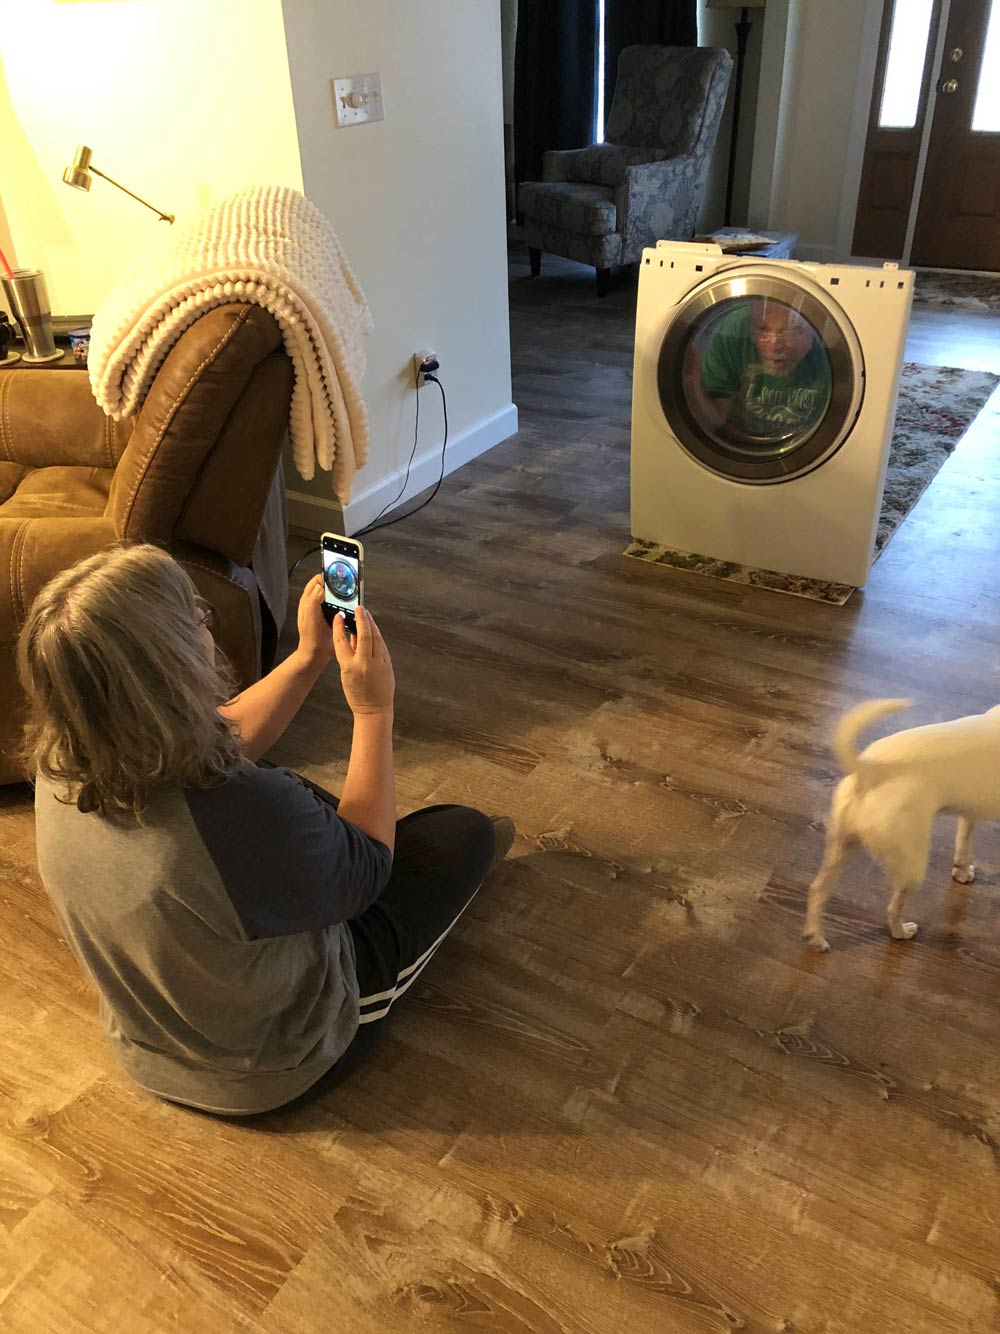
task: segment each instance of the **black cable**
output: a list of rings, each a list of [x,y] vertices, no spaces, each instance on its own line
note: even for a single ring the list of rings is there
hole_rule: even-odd
[[[381,524],[377,522],[386,511],[397,504],[405,492],[418,444],[419,432],[420,400],[419,385],[417,391],[414,439],[402,487],[393,500],[387,503],[369,524],[353,536],[360,538],[370,533],[392,525],[412,516],[427,506],[436,496],[441,486],[445,474],[446,452],[449,430],[446,394],[442,383],[432,372],[423,373],[424,382],[433,382],[441,392],[444,424],[444,431],[439,476],[430,495],[416,507]],[[322,550],[320,544],[309,548],[298,557],[289,569],[288,578],[292,578],[301,563],[310,556]]]
[[[359,533],[359,537],[371,532],[380,530],[411,517],[430,504],[437,494],[441,486],[445,474],[446,452],[449,430],[446,394],[441,382],[433,373],[424,373],[424,382],[432,382],[437,386],[441,394],[444,423],[444,430],[439,477],[430,495],[421,503],[405,513],[397,516],[375,526],[374,522]]]
[[[413,443],[407,465],[403,483],[396,497],[386,503],[379,512],[357,536],[361,536],[372,528],[387,510],[394,507],[405,493],[408,484],[412,463],[418,446],[420,407],[420,372],[416,369],[415,374],[416,406],[415,411],[415,423]],[[429,374],[426,378],[430,378]]]
[[[290,568],[288,574],[289,580],[293,577],[299,565],[308,557],[320,551],[321,549],[320,544],[309,548],[297,558]]]

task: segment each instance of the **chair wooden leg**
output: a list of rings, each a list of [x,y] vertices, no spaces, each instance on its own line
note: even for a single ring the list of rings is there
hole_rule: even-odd
[[[610,268],[596,268],[597,294],[599,298],[607,297],[609,290]]]
[[[531,276],[536,277],[540,275],[541,265],[541,249],[537,248],[529,247],[529,256]]]

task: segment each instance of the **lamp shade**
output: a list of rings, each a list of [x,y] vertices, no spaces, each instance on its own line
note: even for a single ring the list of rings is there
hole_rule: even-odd
[[[90,191],[93,177],[89,169],[92,157],[92,151],[89,147],[81,145],[77,147],[73,164],[64,170],[62,178],[67,185],[83,191]]]

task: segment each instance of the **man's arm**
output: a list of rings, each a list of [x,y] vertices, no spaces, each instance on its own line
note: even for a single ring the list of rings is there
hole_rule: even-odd
[[[299,603],[298,612],[299,643],[294,652],[268,674],[221,707],[220,712],[237,725],[242,750],[250,760],[257,760],[275,744],[295,716],[322,672],[334,657],[332,636],[322,613],[322,576],[316,576],[306,586]]]
[[[702,358],[696,349],[692,347],[686,360],[684,372],[684,387],[689,406],[695,409],[697,415],[712,428],[717,429],[727,421],[735,399],[735,390],[727,394],[711,395],[706,391]]]

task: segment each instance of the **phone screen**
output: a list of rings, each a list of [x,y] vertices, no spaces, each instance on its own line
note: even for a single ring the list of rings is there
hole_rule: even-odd
[[[324,582],[324,601],[327,618],[332,624],[333,616],[340,610],[344,610],[346,627],[349,633],[356,633],[354,612],[361,600],[361,587],[362,579],[360,551],[357,544],[348,539],[324,536],[322,544],[322,551]]]

